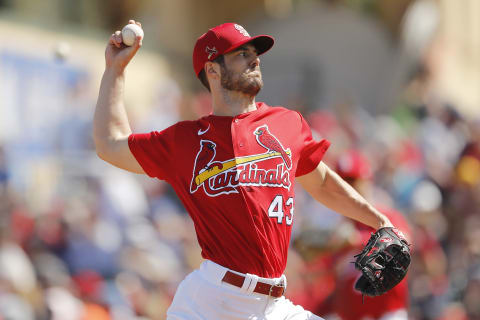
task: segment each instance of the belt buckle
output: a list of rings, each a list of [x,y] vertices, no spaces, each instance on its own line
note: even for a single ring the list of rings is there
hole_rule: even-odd
[[[274,284],[270,286],[269,293],[268,295],[271,296],[272,294],[273,289],[276,287],[283,288],[282,295],[284,294],[285,290],[285,286],[282,284]]]

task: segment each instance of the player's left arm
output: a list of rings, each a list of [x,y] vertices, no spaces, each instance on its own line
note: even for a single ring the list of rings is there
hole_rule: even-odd
[[[311,172],[297,178],[297,180],[302,186],[313,198],[329,208],[345,216],[370,226],[375,229],[393,226],[389,219],[383,214],[377,210],[369,203],[352,187],[324,163],[320,162],[318,166]]]

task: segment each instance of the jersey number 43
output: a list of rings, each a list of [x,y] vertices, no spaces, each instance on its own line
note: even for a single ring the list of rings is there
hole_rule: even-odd
[[[284,216],[285,216],[285,221],[286,225],[292,225],[294,213],[293,198],[289,197],[285,203],[285,208],[288,213],[285,215],[284,211],[284,203],[282,195],[277,195],[273,200],[270,205],[268,209],[268,217],[277,219],[277,223],[282,224]]]

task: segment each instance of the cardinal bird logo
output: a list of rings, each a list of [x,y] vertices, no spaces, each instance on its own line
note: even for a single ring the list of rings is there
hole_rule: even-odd
[[[216,145],[214,142],[207,140],[201,140],[200,144],[201,146],[196,158],[194,167],[193,176],[194,177],[198,176],[202,172],[206,170],[211,170],[212,166],[217,166],[221,169],[224,165],[220,162],[211,162],[215,158],[216,150]],[[193,193],[197,190],[199,186],[198,186],[193,179],[189,190]]]
[[[287,168],[291,170],[292,163],[291,158],[291,154],[289,149],[285,150],[278,139],[272,134],[270,132],[266,124],[257,128],[254,133],[256,137],[257,142],[269,152],[279,152]]]
[[[210,58],[218,53],[218,52],[216,48],[216,47],[209,48],[207,45],[205,51],[208,55],[208,59],[212,59]]]

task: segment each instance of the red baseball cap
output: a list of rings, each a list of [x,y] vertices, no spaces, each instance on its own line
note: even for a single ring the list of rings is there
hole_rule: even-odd
[[[247,43],[252,43],[255,47],[259,56],[269,50],[274,45],[274,38],[267,35],[260,35],[252,37],[247,32],[242,26],[235,23],[224,23],[209,30],[197,39],[193,52],[193,65],[195,73],[198,77],[206,62],[213,60],[219,56],[230,52]]]
[[[371,178],[371,169],[369,163],[367,159],[360,151],[356,150],[350,150],[339,156],[336,162],[335,167],[337,173],[344,179],[367,179]]]

